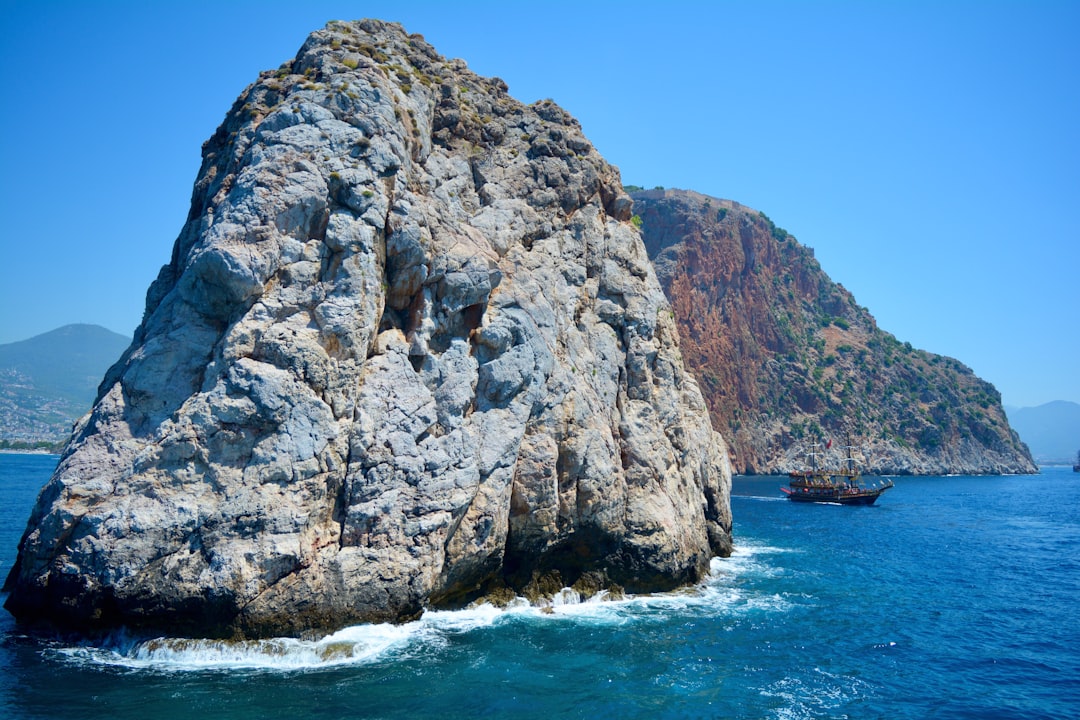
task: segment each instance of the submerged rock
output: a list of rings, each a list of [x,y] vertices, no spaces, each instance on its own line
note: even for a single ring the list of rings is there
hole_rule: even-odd
[[[103,380],[94,410],[81,420],[55,474],[38,499],[9,579],[7,607],[21,620],[43,619],[80,629],[122,626],[193,635],[266,636],[332,629],[361,621],[404,621],[430,606],[461,603],[501,588],[530,592],[551,578],[636,591],[661,590],[696,581],[707,571],[710,556],[730,552],[729,469],[725,445],[713,431],[697,383],[684,371],[673,317],[631,218],[617,171],[600,157],[568,114],[549,100],[526,107],[510,97],[502,80],[481,78],[393,24],[365,21],[332,24],[310,36],[295,59],[245,90],[205,148],[190,213],[168,263],[148,291],[144,319],[130,348]]]

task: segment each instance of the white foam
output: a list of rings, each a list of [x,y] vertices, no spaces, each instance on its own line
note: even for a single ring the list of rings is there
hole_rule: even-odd
[[[762,544],[752,539],[748,539],[742,541],[734,547],[731,558],[751,557],[770,554],[800,552],[800,550],[793,548],[778,547]],[[724,558],[714,558],[712,562],[724,562]]]
[[[761,594],[745,588],[741,580],[748,575],[769,576],[778,571],[764,560],[768,555],[792,551],[748,541],[740,544],[729,559],[712,559],[709,576],[698,586],[666,593],[614,597],[606,591],[587,598],[570,588],[564,588],[547,601],[532,605],[522,597],[501,608],[485,603],[458,610],[429,610],[417,621],[399,625],[383,624],[352,626],[316,640],[283,638],[249,641],[238,641],[161,638],[137,641],[119,635],[103,645],[58,648],[57,652],[72,661],[166,672],[241,669],[296,671],[348,665],[362,665],[405,658],[445,645],[450,637],[510,622],[571,622],[599,626],[615,626],[668,621],[672,615],[736,615],[759,612],[786,612],[793,604],[781,594]]]
[[[554,608],[581,604],[583,600],[581,594],[571,588],[564,587],[551,598],[551,606]]]
[[[872,695],[873,686],[857,677],[832,673],[816,667],[801,676],[790,676],[771,684],[760,691],[761,696],[779,699],[783,704],[773,710],[773,716],[782,720],[798,720],[823,716],[857,698]]]
[[[367,664],[385,657],[391,650],[405,646],[416,634],[418,622],[402,625],[379,624],[351,627],[317,640],[289,638],[243,641],[175,638],[158,638],[136,642],[115,639],[101,646],[87,646],[58,649],[61,654],[73,660],[138,669],[149,669],[173,671],[190,671],[214,669],[254,669],[295,670],[351,664]]]
[[[503,610],[489,603],[477,604],[464,609],[456,610],[431,610],[425,611],[421,619],[412,625],[416,625],[418,631],[428,631],[446,633],[463,633],[472,631],[476,629],[491,626],[503,619],[508,612],[512,612],[528,606],[527,600],[519,599]]]

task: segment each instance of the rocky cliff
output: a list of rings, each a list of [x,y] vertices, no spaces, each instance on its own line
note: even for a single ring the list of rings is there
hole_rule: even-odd
[[[804,463],[802,455],[811,440],[841,437],[848,430],[862,447],[869,470],[885,474],[989,474],[1038,472],[1026,447],[1008,425],[997,390],[956,360],[919,350],[878,328],[872,316],[841,286],[831,281],[806,247],[759,212],[736,203],[686,191],[652,190],[632,193],[647,248],[676,314],[687,364],[699,378],[715,424],[731,446],[733,468],[744,473],[788,472]]]
[[[542,594],[565,585],[649,592],[694,582],[706,572],[710,556],[730,552],[728,451],[711,426],[698,385],[683,369],[675,323],[635,227],[617,171],[598,155],[575,120],[549,100],[527,107],[509,97],[505,82],[479,77],[394,24],[332,23],[309,37],[295,59],[246,88],[204,150],[189,217],[163,270],[148,291],[145,316],[130,348],[104,379],[95,408],[81,423],[33,512],[8,583],[8,607],[20,620],[47,619],[79,628],[133,627],[196,635],[287,635],[363,621],[399,620],[488,593]]]

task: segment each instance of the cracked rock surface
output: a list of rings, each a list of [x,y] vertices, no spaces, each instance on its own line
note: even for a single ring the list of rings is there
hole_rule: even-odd
[[[122,627],[190,635],[254,637],[332,630],[356,622],[406,620],[428,607],[459,604],[492,592],[534,593],[572,583],[638,592],[669,589],[701,579],[713,555],[730,553],[729,467],[724,441],[713,432],[699,388],[683,368],[674,321],[631,217],[617,171],[593,149],[576,121],[550,100],[526,106],[510,98],[502,80],[481,78],[392,23],[331,23],[308,38],[295,59],[246,88],[204,150],[188,219],[148,296],[144,319],[129,350],[105,377],[94,410],[80,421],[55,474],[37,501],[10,577],[7,607],[21,620],[45,620],[84,631]]]
[[[809,249],[761,213],[735,202],[684,190],[658,189],[634,192],[635,212],[643,220],[643,238],[678,323],[686,365],[698,377],[715,426],[728,442],[734,472],[750,474],[785,474],[805,468],[809,443],[851,435],[862,472],[884,475],[1027,474],[1039,472],[1027,447],[1009,425],[998,390],[957,360],[916,349],[880,328],[872,315],[842,286],[830,280]],[[826,467],[842,467],[845,442],[837,442],[835,449],[818,458]]]

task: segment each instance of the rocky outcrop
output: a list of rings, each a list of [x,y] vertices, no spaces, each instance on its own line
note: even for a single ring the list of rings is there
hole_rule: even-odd
[[[145,316],[131,347],[103,381],[94,410],[81,423],[33,513],[8,582],[10,610],[22,620],[46,619],[81,628],[123,626],[197,635],[274,635],[413,617],[427,607],[463,602],[491,591],[531,593],[564,585],[649,592],[694,582],[706,572],[710,556],[730,552],[729,469],[724,443],[712,429],[697,382],[684,372],[675,323],[635,227],[617,172],[596,153],[573,118],[549,100],[526,107],[511,98],[502,80],[481,78],[395,25],[367,21],[331,24],[310,36],[296,58],[247,88],[205,147],[188,220],[148,296]]]
[[[990,474],[1038,472],[1026,447],[1009,427],[998,392],[957,360],[918,350],[878,328],[872,316],[841,286],[831,281],[807,248],[761,213],[739,204],[686,191],[656,189],[632,193],[647,248],[676,314],[687,364],[699,378],[715,424],[730,444],[734,470],[745,473],[787,472],[802,466],[808,441],[850,434],[862,446],[869,471],[885,474]]]

